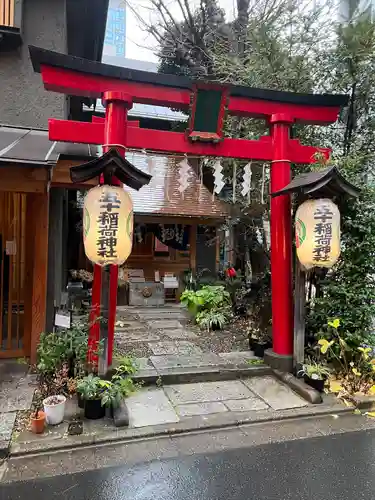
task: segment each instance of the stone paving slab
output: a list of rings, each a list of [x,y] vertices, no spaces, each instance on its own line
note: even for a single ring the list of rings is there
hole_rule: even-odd
[[[195,370],[209,368],[219,372],[218,366],[220,359],[216,354],[210,353],[204,353],[202,354],[185,356],[173,355],[167,355],[151,356],[150,359],[152,363],[159,373],[165,371],[179,370],[179,371],[191,369]]]
[[[199,337],[193,332],[187,329],[174,329],[176,330],[169,329],[171,330],[167,330],[163,331],[163,335],[164,335],[174,340],[183,339],[198,339]]]
[[[35,389],[35,377],[28,375],[26,377],[18,378],[14,377],[11,381],[0,382],[0,413],[12,412],[20,410],[28,410],[31,405]]]
[[[115,333],[115,340],[120,342],[127,343],[150,342],[155,342],[160,340],[160,336],[154,333],[150,332],[146,330],[132,331],[118,331],[118,329]]]
[[[133,427],[135,428],[160,424],[178,422],[179,418],[173,408],[171,403],[162,389],[158,388],[157,389],[151,388],[150,389],[142,390],[129,397],[126,401],[129,413],[129,427]]]
[[[12,434],[13,427],[16,419],[16,412],[11,412],[13,413],[6,413],[0,414],[0,441],[6,441],[10,439]]]
[[[184,328],[180,321],[173,319],[169,320],[168,319],[164,320],[155,320],[147,321],[147,325],[148,324],[150,328],[158,330],[176,329],[180,329]]]
[[[253,351],[234,351],[232,352],[219,353],[218,355],[221,359],[222,363],[237,366],[242,365],[249,366],[249,360],[260,359],[255,357]]]
[[[115,329],[118,331],[125,331],[134,330],[145,329],[145,326],[140,321],[136,320],[118,319],[115,325]]]
[[[265,410],[269,408],[269,407],[265,402],[258,398],[254,397],[246,399],[229,400],[225,400],[224,403],[229,410],[234,412],[243,411],[254,411]]]
[[[216,413],[222,413],[228,411],[227,407],[223,403],[219,402],[205,402],[201,403],[195,403],[183,405],[176,406],[175,409],[177,413],[180,417],[187,417],[200,415],[204,415]]]
[[[252,391],[256,394],[275,410],[294,408],[305,406],[309,403],[296,394],[288,387],[271,376],[265,376],[263,377],[256,377],[244,380],[243,383]]]
[[[139,313],[139,318],[142,320],[173,320],[180,319],[184,320],[188,319],[188,318],[185,312],[180,310],[165,311],[161,309],[156,310],[143,311]]]
[[[182,404],[204,402],[223,401],[231,399],[245,399],[255,397],[253,392],[250,391],[241,381],[233,380],[234,381],[212,382],[206,382],[165,386],[164,389],[166,393],[174,405],[178,405]]]
[[[152,364],[149,358],[143,357],[145,358],[136,358],[135,363],[136,361],[137,368],[138,366],[137,375],[136,373],[138,379],[144,377],[157,377],[157,372],[155,368]]]
[[[199,347],[192,343],[187,341],[180,341],[165,341],[150,343],[148,345],[155,356],[156,355],[195,355],[203,353]]]
[[[11,413],[1,413],[0,416],[0,459],[7,456],[12,433],[16,418],[16,412]]]

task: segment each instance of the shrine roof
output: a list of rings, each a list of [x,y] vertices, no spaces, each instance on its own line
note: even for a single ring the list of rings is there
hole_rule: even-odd
[[[179,163],[183,158],[158,155],[151,158],[154,166],[150,167],[145,155],[138,153],[129,153],[125,156],[135,167],[152,175],[150,183],[144,186],[138,191],[125,187],[132,196],[135,214],[144,215],[158,215],[203,218],[213,219],[227,217],[230,213],[230,205],[223,202],[214,195],[202,184],[192,166],[188,172],[189,178],[188,186],[183,195],[178,191],[179,185]]]
[[[33,46],[29,48],[34,71],[41,73],[41,65],[51,66],[79,72],[94,76],[111,78],[133,82],[151,84],[157,86],[185,89],[193,89],[194,81],[187,77],[170,74],[155,73],[112,65],[68,55],[48,50]],[[297,105],[301,105],[333,107],[338,107],[345,106],[348,101],[348,95],[311,94],[290,92],[255,88],[234,85],[229,87],[231,96],[280,102]]]
[[[54,142],[48,139],[48,130],[6,126],[0,124],[0,162],[12,162],[26,164],[47,165],[56,163],[60,155],[66,155],[72,158],[80,159],[91,158],[96,156],[98,152],[98,146],[85,144]]]
[[[314,196],[316,194],[320,196],[340,196],[342,195],[355,197],[359,196],[360,190],[344,178],[336,167],[332,166],[326,168],[297,175],[285,188],[271,194],[272,197],[276,197],[284,194],[290,194],[294,193]]]
[[[145,154],[128,152],[126,156],[137,168],[152,175],[150,183],[137,191],[126,187],[132,195],[135,213],[141,215],[154,215],[175,216],[213,219],[223,218],[229,215],[230,206],[212,195],[208,189],[200,182],[193,168],[188,172],[190,176],[189,184],[183,196],[178,192],[179,182],[179,169],[178,164],[181,158],[159,155],[153,156],[154,167],[150,170]],[[56,164],[59,158],[70,159],[92,160],[101,152],[99,146],[83,144],[53,142],[48,140],[48,130],[11,127],[0,125],[0,168],[11,163],[18,163],[26,166],[35,165],[43,167]]]

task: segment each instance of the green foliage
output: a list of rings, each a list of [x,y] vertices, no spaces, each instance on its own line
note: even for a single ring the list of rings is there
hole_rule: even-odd
[[[262,359],[251,359],[247,361],[249,365],[255,365],[253,366],[262,365],[264,364],[264,360]]]
[[[100,399],[102,406],[115,408],[119,407],[123,398],[127,397],[136,391],[138,387],[129,376],[123,376],[124,372],[120,369],[118,369],[110,381],[102,379],[94,374],[90,374],[77,382],[77,392],[80,393],[83,399],[88,400]]]
[[[373,384],[375,373],[375,369],[374,346],[362,345],[358,345],[354,342],[350,342],[354,338],[347,332],[341,333],[341,321],[337,318],[328,322],[326,329],[321,335],[317,347],[319,360],[322,357],[334,370],[337,378],[341,380],[343,385],[348,392],[353,393],[361,390],[365,392]]]
[[[198,325],[209,330],[213,328],[222,329],[231,317],[231,299],[230,294],[223,285],[215,286],[207,285],[196,291],[190,290],[185,290],[182,294],[180,299],[182,304],[187,307],[189,311],[193,314],[195,320]]]
[[[88,341],[89,323],[74,322],[71,329],[62,332],[46,333],[41,333],[37,351],[37,369],[39,374],[52,374],[57,370],[65,363],[73,363],[74,376],[78,376],[84,373],[88,350]],[[101,351],[99,345],[97,354]]]
[[[115,359],[117,363],[117,365],[115,371],[115,375],[116,377],[120,377],[126,375],[133,375],[137,372],[138,368],[138,366],[135,360],[130,356],[116,356]]]
[[[88,400],[102,399],[105,392],[111,388],[111,382],[104,380],[94,374],[90,374],[80,380],[77,384],[77,390],[81,395],[83,399]]]
[[[331,373],[331,370],[326,366],[313,361],[309,362],[311,363],[306,363],[302,365],[302,369],[300,370],[298,374],[300,374],[305,375],[311,379],[318,380],[323,380],[327,378]]]
[[[82,377],[88,368],[87,363],[89,321],[85,322],[75,322],[70,329],[62,332],[46,333],[41,334],[37,352],[37,369],[39,384],[39,389],[44,397],[55,394],[60,394],[69,395],[75,391],[75,383],[76,379]],[[101,345],[99,342],[97,353],[98,355],[101,349]]]
[[[102,402],[102,406],[110,407],[115,408],[119,407],[123,399],[129,396],[136,391],[137,387],[133,381],[130,377],[114,379],[113,377],[111,382],[109,382],[101,398]]]
[[[198,312],[195,319],[197,324],[202,328],[209,330],[216,329],[223,329],[224,327],[232,316],[231,309],[228,307],[220,310],[216,308],[210,309],[206,309]]]
[[[190,290],[185,290],[182,294],[180,299],[182,304],[188,308],[191,313],[196,314],[199,310],[216,308],[227,305],[230,305],[230,296],[229,292],[225,290],[225,287],[220,285],[218,286],[205,285],[201,289],[196,291]]]
[[[159,43],[160,71],[193,76],[208,75],[223,82],[270,89],[320,93],[344,93],[350,96],[349,106],[342,110],[338,123],[327,127],[295,125],[292,132],[304,143],[331,148],[333,160],[344,176],[363,190],[358,200],[339,200],[342,219],[342,255],[334,268],[314,281],[318,292],[309,305],[308,332],[317,335],[325,325],[327,318],[340,317],[342,326],[341,336],[354,348],[365,342],[371,331],[375,310],[374,277],[375,273],[375,194],[373,173],[375,133],[375,22],[364,12],[352,12],[348,23],[337,23],[337,2],[323,0],[302,3],[295,0],[251,0],[238,3],[237,17],[230,23],[216,0],[203,0],[195,10],[190,8],[188,3],[179,2],[182,22],[178,23],[168,15],[168,2],[161,0],[156,3],[159,20],[158,29],[150,29]],[[257,234],[264,234],[263,223],[268,221],[268,202],[261,204],[262,166],[254,161],[251,205],[239,195],[242,169],[237,167],[237,180],[236,209],[240,209],[242,223],[245,227],[247,241],[257,241]],[[224,122],[227,136],[253,138],[269,133],[265,121],[231,117]],[[268,299],[261,308],[257,305],[251,321],[265,331],[267,326],[262,318],[268,318],[269,304]],[[267,271],[268,264],[260,265],[260,255],[250,244],[252,268]],[[228,188],[232,177],[234,164],[242,166],[237,160],[223,161]],[[310,170],[314,167],[298,165],[293,167],[295,173]],[[262,248],[267,256],[268,250],[263,238]],[[264,295],[269,297],[269,288]]]

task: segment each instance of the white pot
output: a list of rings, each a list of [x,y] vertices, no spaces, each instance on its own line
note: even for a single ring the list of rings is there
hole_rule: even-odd
[[[46,423],[50,425],[55,425],[59,424],[63,421],[64,417],[65,406],[66,400],[65,396],[58,395],[56,396],[51,396],[46,398],[43,402],[44,410],[46,418]],[[57,404],[49,404],[49,401],[53,398],[58,398],[60,402]]]

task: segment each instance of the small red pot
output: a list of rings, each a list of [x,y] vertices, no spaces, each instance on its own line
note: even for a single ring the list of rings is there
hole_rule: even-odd
[[[31,431],[36,434],[40,434],[44,432],[45,424],[46,419],[44,411],[39,411],[36,419],[34,414],[30,417]]]

